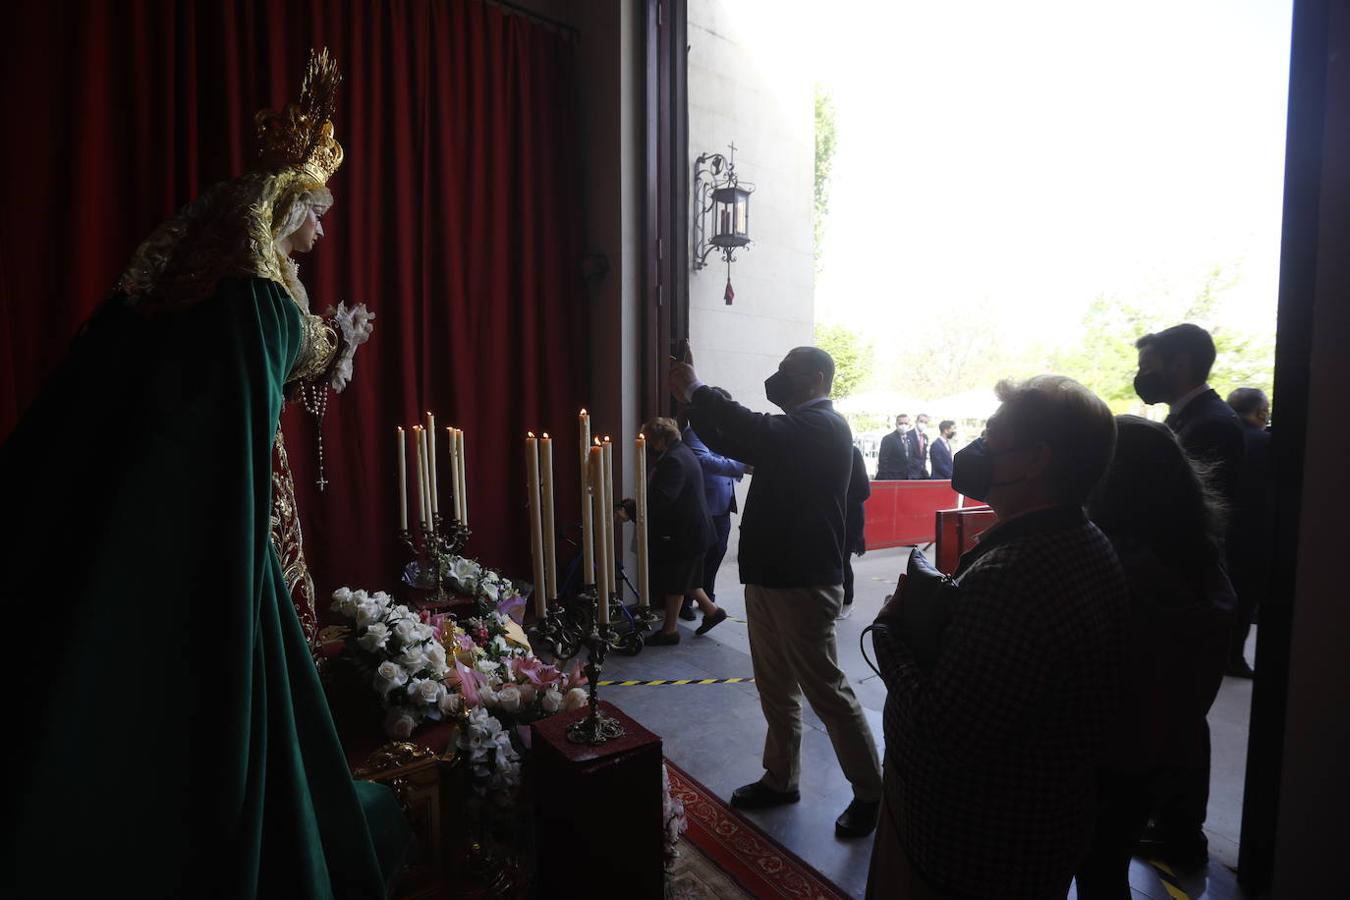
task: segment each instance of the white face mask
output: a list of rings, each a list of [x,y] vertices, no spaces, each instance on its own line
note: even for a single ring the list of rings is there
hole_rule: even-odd
[[[917,426],[918,430],[922,433],[926,433],[927,423],[925,422],[919,422]]]
[[[902,424],[896,427],[900,434],[905,434],[911,430],[911,426],[907,424]]]

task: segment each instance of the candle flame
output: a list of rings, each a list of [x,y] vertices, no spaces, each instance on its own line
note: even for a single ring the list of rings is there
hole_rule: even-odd
[[[530,439],[534,439],[535,435],[532,431],[528,431],[526,436]]]
[[[401,426],[396,426],[396,429],[399,433],[401,436],[404,432],[404,428]]]
[[[542,439],[548,440],[550,436],[546,432],[542,434]]]
[[[601,442],[600,438],[596,436],[593,440],[595,446],[600,446]]]
[[[583,407],[580,411],[580,415],[583,416],[587,416],[588,414],[586,409]]]

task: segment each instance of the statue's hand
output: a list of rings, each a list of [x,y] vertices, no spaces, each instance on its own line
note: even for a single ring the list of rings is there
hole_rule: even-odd
[[[338,359],[333,368],[329,384],[340,394],[353,378],[353,358],[356,348],[365,343],[373,332],[374,313],[369,311],[364,303],[358,304],[349,309],[344,303],[340,303],[333,315],[334,324],[341,331],[343,339],[343,347]]]

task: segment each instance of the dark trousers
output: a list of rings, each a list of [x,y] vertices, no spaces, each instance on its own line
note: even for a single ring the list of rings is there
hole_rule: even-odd
[[[1263,548],[1247,548],[1230,555],[1229,574],[1237,596],[1230,633],[1229,665],[1240,664],[1245,661],[1245,647],[1255,615],[1262,598],[1268,591],[1270,580],[1269,565]]]
[[[1181,767],[1170,767],[1158,770],[1151,780],[1151,791],[1154,801],[1153,819],[1160,838],[1165,841],[1186,842],[1202,834],[1202,828],[1206,820],[1210,786],[1210,768],[1211,754],[1210,733],[1207,722],[1203,726],[1202,760],[1196,765]]]
[[[1131,900],[1132,894],[1129,884],[1128,873],[1133,847],[1146,825],[1150,806],[1149,777],[1144,773],[1108,769],[1099,772],[1097,778],[1097,810],[1090,849],[1078,868],[1076,875],[1078,900]]]
[[[844,607],[850,605],[854,599],[854,574],[851,562],[852,557],[852,553],[845,553],[843,567],[844,571],[843,580],[844,597],[843,602]]]
[[[705,555],[703,588],[708,597],[715,600],[715,587],[717,574],[726,553],[731,523],[731,513],[727,513],[711,517],[714,528],[715,540]]]

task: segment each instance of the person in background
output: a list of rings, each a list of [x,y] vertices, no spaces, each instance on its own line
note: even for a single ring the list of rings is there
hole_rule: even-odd
[[[714,450],[752,465],[755,471],[743,513],[739,550],[740,575],[744,585],[753,670],[767,726],[762,778],[733,791],[731,803],[742,808],[761,808],[799,801],[803,693],[826,727],[844,773],[853,789],[853,800],[835,822],[837,836],[864,837],[875,828],[882,787],[877,752],[868,722],[836,657],[835,618],[842,605],[846,499],[854,462],[852,436],[847,423],[828,400],[835,369],[833,358],[818,347],[799,347],[789,352],[765,383],[766,398],[785,413],[771,416],[747,410],[699,381],[690,358],[672,362],[670,381],[675,399],[688,402],[690,422]]]
[[[864,530],[865,522],[865,501],[870,497],[871,491],[864,458],[856,444],[853,449],[853,464],[846,498],[844,559],[843,603],[837,619],[846,619],[851,614],[854,597],[854,575],[851,561],[852,555],[862,556],[866,551]]]
[[[727,550],[732,514],[738,511],[735,486],[751,469],[739,461],[712,452],[691,426],[686,426],[682,435],[684,443],[693,451],[702,469],[706,502],[713,525],[714,540],[705,557],[702,588],[705,596],[715,602],[716,596],[715,587],[717,575]],[[687,597],[680,612],[681,619],[694,620],[693,609],[696,599]],[[730,400],[730,393],[721,388],[714,388]]]
[[[1270,402],[1264,392],[1257,388],[1243,387],[1230,392],[1227,401],[1237,414],[1243,430],[1244,453],[1229,533],[1229,573],[1237,593],[1226,674],[1236,677],[1252,678],[1254,672],[1245,659],[1245,647],[1255,613],[1270,590],[1272,547],[1274,539],[1274,476],[1270,452],[1271,433],[1268,429]]]
[[[1236,413],[1206,384],[1217,353],[1210,333],[1189,322],[1141,337],[1136,343],[1139,369],[1133,386],[1145,404],[1169,403],[1169,413],[1165,422],[1174,431],[1186,453],[1209,468],[1214,486],[1229,509],[1235,506],[1245,451],[1243,432]],[[1210,779],[1208,741],[1203,760],[1188,773],[1177,772],[1178,783],[1155,812],[1140,852],[1199,866],[1207,857],[1207,840],[1201,827],[1205,821]]]
[[[927,457],[929,446],[929,438],[927,434],[929,418],[926,414],[919,414],[916,418],[916,428],[905,434],[907,454],[907,478],[911,480],[920,480],[929,478]]]
[[[908,415],[901,413],[896,418],[894,431],[885,435],[881,442],[878,459],[877,480],[903,480],[909,477],[908,446],[908,435],[911,430]]]
[[[648,421],[642,428],[649,454],[656,457],[648,478],[648,539],[652,593],[665,599],[663,628],[645,639],[645,644],[657,646],[679,644],[677,617],[686,595],[692,592],[704,613],[704,620],[695,633],[702,635],[726,618],[726,613],[702,593],[704,559],[714,539],[712,522],[707,510],[702,472],[695,454],[681,439],[679,427],[673,419],[659,417]]]
[[[934,440],[930,449],[931,467],[931,478],[936,479],[951,479],[953,452],[951,443],[956,433],[955,422],[951,420],[944,420],[939,423],[939,436]]]
[[[1120,416],[1115,456],[1107,473],[1088,501],[1088,515],[1110,539],[1122,564],[1130,591],[1124,696],[1107,743],[1107,755],[1098,774],[1098,807],[1091,848],[1076,873],[1079,900],[1128,900],[1131,896],[1128,873],[1132,848],[1143,830],[1153,803],[1175,783],[1173,772],[1190,770],[1208,758],[1209,735],[1206,717],[1222,682],[1222,665],[1227,653],[1232,589],[1222,567],[1223,505],[1167,427],[1136,416]]]
[[[1044,374],[1021,383],[1001,382],[995,389],[1002,404],[988,422],[985,435],[954,455],[953,488],[974,500],[988,502],[999,518],[955,572],[958,589],[939,647],[919,646],[917,633],[907,633],[899,612],[906,601],[903,581],[878,618],[874,639],[879,669],[889,691],[885,706],[885,801],[869,871],[867,897],[1063,898],[1087,844],[1093,819],[1094,775],[1118,698],[1128,594],[1124,575],[1108,538],[1087,519],[1082,506],[1111,461],[1117,425],[1107,405],[1075,380]],[[922,669],[916,659],[936,651],[934,667]]]

